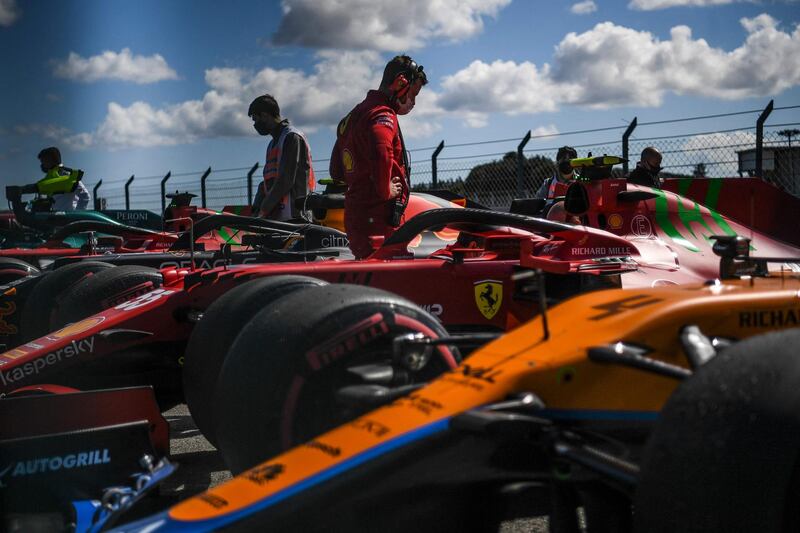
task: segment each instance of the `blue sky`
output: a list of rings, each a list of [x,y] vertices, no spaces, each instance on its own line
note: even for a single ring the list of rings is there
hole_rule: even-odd
[[[246,114],[247,104],[256,95],[269,91],[278,98],[285,116],[307,132],[315,159],[327,159],[334,140],[333,126],[378,81],[383,63],[397,53],[407,52],[424,65],[432,83],[420,94],[416,110],[401,122],[409,148],[434,146],[443,138],[450,144],[521,136],[527,131],[551,133],[628,123],[635,116],[644,121],[763,108],[772,97],[778,106],[800,105],[800,4],[796,1],[675,0],[443,0],[439,2],[379,0],[189,1],[120,1],[0,0],[0,51],[3,74],[0,84],[0,185],[38,180],[38,149],[55,144],[61,148],[65,164],[84,169],[89,186],[101,178],[107,184],[136,176],[247,166],[262,159],[265,140],[256,135]],[[517,142],[447,151],[451,155],[512,150]],[[714,121],[713,128],[752,126],[753,116]],[[647,135],[688,132],[686,124],[647,130]],[[782,114],[783,122],[800,122],[800,110]]]

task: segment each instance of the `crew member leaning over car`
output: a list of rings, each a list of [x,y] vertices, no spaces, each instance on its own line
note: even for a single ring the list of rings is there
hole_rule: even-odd
[[[353,254],[358,259],[366,257],[374,251],[370,236],[389,236],[401,224],[409,196],[409,165],[397,116],[407,114],[413,109],[417,94],[428,81],[422,66],[418,66],[409,56],[395,56],[386,66],[379,88],[368,92],[366,98],[341,120],[337,129],[337,139],[331,155],[330,176],[347,184],[345,195],[345,227]]]
[[[273,96],[266,94],[256,98],[249,106],[248,115],[252,118],[254,129],[261,135],[271,135],[271,139],[267,147],[263,178],[263,200],[258,202],[259,194],[254,206],[261,217],[281,221],[299,219],[311,220],[310,213],[295,206],[295,199],[306,196],[315,186],[315,181],[310,149],[303,133],[290,125],[288,120],[281,118],[279,105]]]
[[[654,147],[646,147],[641,154],[640,160],[633,171],[627,177],[628,182],[658,188],[661,186],[661,181],[658,175],[661,170],[662,154]]]

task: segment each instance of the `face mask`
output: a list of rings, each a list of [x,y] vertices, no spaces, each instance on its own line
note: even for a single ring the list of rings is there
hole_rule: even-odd
[[[260,120],[254,122],[253,125],[254,129],[261,135],[269,135],[272,130],[272,126],[268,123]]]
[[[406,98],[406,100],[402,102],[398,102],[396,106],[396,111],[397,115],[406,115],[411,112],[415,106],[415,102],[410,98]]]

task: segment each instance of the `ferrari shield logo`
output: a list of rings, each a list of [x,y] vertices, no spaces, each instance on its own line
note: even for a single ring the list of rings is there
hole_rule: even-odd
[[[497,313],[501,307],[503,294],[503,285],[502,281],[490,280],[485,280],[474,283],[474,291],[475,301],[479,310],[486,319],[492,319]]]

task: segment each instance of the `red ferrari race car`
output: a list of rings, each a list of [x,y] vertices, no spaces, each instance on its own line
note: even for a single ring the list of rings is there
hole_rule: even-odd
[[[766,256],[797,257],[800,251],[747,228],[678,195],[628,184],[623,180],[603,179],[574,183],[565,196],[566,209],[584,224],[570,225],[516,214],[467,209],[443,209],[424,212],[409,220],[367,260],[231,266],[204,270],[166,269],[158,273],[160,288],[122,282],[81,284],[63,298],[53,324],[69,325],[0,355],[0,393],[10,393],[30,386],[45,393],[53,383],[87,389],[146,383],[154,385],[162,404],[185,397],[197,425],[210,440],[225,448],[226,425],[254,414],[264,422],[250,427],[249,442],[267,456],[305,440],[358,413],[333,402],[334,392],[352,383],[388,383],[401,391],[455,366],[461,358],[457,349],[440,345],[433,356],[422,351],[395,365],[391,356],[394,336],[413,332],[434,337],[455,333],[489,333],[513,328],[539,312],[545,292],[549,301],[558,301],[583,291],[607,287],[650,287],[716,278],[719,269],[708,239],[713,234],[752,234],[754,248]],[[456,242],[419,259],[411,252],[426,229]],[[539,269],[543,272],[544,291],[531,286],[524,278]],[[81,421],[88,427],[96,427],[89,415]]]
[[[55,259],[42,276],[35,273],[0,286],[0,342],[10,347],[43,335],[55,328],[50,328],[50,319],[57,309],[62,296],[87,276],[94,275],[101,277],[93,283],[108,284],[113,277],[113,285],[138,286],[138,291],[157,288],[162,278],[154,269],[173,268],[206,269],[216,266],[259,263],[306,262],[332,257],[352,259],[346,235],[338,229],[318,224],[280,222],[225,213],[205,216],[181,234],[157,233],[134,228],[124,230],[140,236],[151,250],[144,252],[125,252],[100,246],[93,237],[83,250],[87,255],[69,255]],[[319,221],[336,226],[343,199],[330,195],[315,195],[303,201],[311,206]],[[435,208],[459,206],[449,200],[429,194],[413,193],[407,211],[412,214]],[[442,240],[443,232],[425,232],[414,253],[427,255],[451,242]],[[75,222],[59,230],[59,234],[90,229],[103,230],[96,222]],[[113,266],[126,267],[108,273]]]

